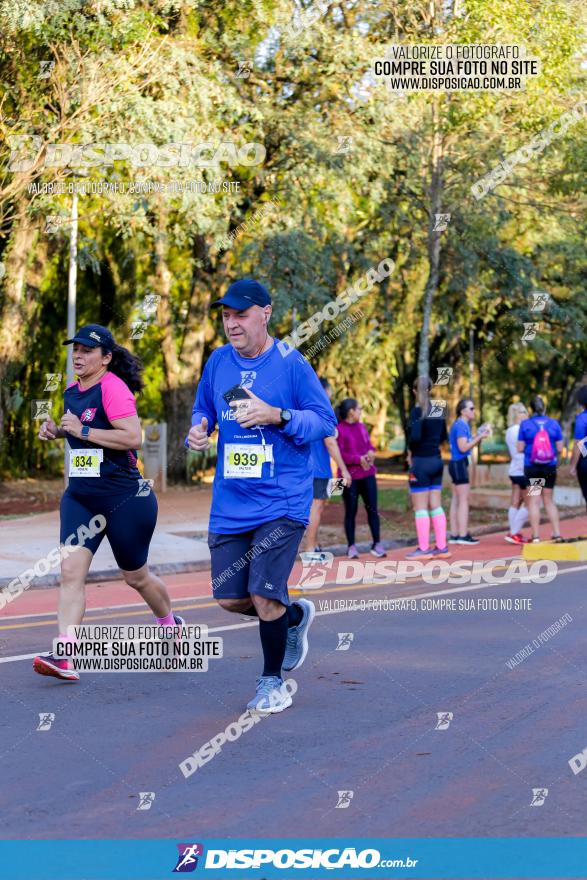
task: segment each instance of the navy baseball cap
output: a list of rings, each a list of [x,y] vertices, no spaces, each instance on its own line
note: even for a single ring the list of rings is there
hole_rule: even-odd
[[[266,288],[260,282],[250,279],[242,279],[231,284],[225,295],[221,298],[212,303],[212,307],[221,305],[226,306],[240,310],[245,310],[249,308],[253,305],[266,306],[272,303],[271,298]]]
[[[89,347],[96,347],[101,346],[111,351],[114,349],[115,342],[111,332],[106,328],[97,324],[88,324],[80,328],[74,337],[63,342],[64,345],[70,344],[76,342]]]

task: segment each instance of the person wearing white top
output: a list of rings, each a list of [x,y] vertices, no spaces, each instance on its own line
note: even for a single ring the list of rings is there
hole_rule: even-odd
[[[520,423],[528,417],[528,411],[522,402],[512,404],[508,411],[508,427],[505,437],[511,460],[508,472],[512,486],[510,505],[508,510],[509,532],[505,537],[506,542],[517,544],[527,543],[528,539],[521,534],[521,530],[528,518],[528,512],[523,503],[523,491],[527,485],[527,479],[524,475],[524,453],[517,450],[517,443]]]

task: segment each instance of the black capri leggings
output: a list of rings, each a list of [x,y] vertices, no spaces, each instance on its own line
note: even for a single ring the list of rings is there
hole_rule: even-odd
[[[577,463],[577,475],[581,490],[587,506],[587,459],[581,457]]]
[[[377,509],[377,485],[375,475],[366,477],[352,480],[351,486],[343,490],[343,497],[345,508],[344,524],[347,541],[349,546],[355,543],[355,523],[358,506],[359,496],[363,499],[374,544],[380,542],[380,521]]]
[[[60,509],[61,515],[60,540],[62,544],[81,544],[95,554],[104,537],[107,537],[119,568],[126,571],[134,571],[142,567],[147,561],[150,542],[156,525],[158,510],[157,498],[152,490],[146,495],[137,495],[136,486],[132,490],[119,495],[76,495],[68,488],[62,496]],[[96,520],[90,525],[92,519],[99,516],[105,519],[105,528],[100,528],[100,523]],[[96,531],[96,524],[100,530],[91,537],[86,533]]]

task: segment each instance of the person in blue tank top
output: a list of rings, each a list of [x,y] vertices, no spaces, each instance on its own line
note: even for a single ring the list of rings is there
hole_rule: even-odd
[[[584,445],[587,440],[587,385],[583,385],[579,390],[577,394],[577,402],[582,408],[582,412],[577,415],[574,428],[574,442],[569,471],[571,476],[578,478],[582,493],[587,505],[587,447]]]
[[[539,531],[541,498],[544,502],[545,509],[553,530],[553,540],[561,539],[558,509],[554,501],[553,492],[556,481],[558,454],[563,451],[563,434],[559,422],[547,416],[544,400],[537,395],[531,400],[530,405],[533,415],[521,422],[517,442],[518,453],[524,452],[524,475],[527,480],[526,501],[532,533],[532,543],[540,542]]]
[[[218,456],[213,488],[208,541],[211,557],[213,595],[219,605],[230,612],[258,617],[264,668],[257,681],[256,694],[246,707],[263,714],[280,712],[292,703],[280,673],[301,667],[308,649],[308,631],[315,614],[314,604],[304,598],[291,604],[288,592],[288,581],[309,516],[313,492],[313,472],[310,459],[311,443],[334,435],[337,421],[327,396],[310,364],[297,352],[286,349],[284,355],[267,328],[272,312],[271,296],[263,285],[253,279],[235,281],[224,296],[212,305],[222,307],[223,325],[229,343],[215,350],[206,363],[198,387],[192,414],[192,426],[185,443],[191,450],[206,450],[210,435],[218,426]]]
[[[468,459],[473,448],[479,444],[483,438],[489,436],[490,430],[488,425],[481,425],[477,434],[473,437],[470,425],[475,417],[475,406],[472,398],[463,398],[457,403],[456,412],[457,417],[449,432],[449,439],[451,454],[449,465],[449,472],[452,482],[452,491],[450,511],[450,522],[451,532],[448,542],[452,544],[475,545],[479,544],[479,540],[473,537],[468,530],[470,486],[468,466]]]

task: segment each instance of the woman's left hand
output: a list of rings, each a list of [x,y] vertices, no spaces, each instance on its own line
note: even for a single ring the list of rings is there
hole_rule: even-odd
[[[76,437],[81,437],[82,424],[79,418],[68,409],[66,413],[61,416],[60,428]]]

